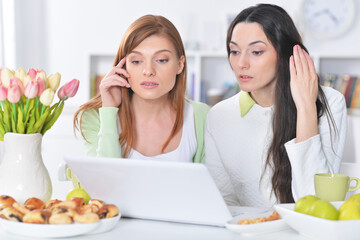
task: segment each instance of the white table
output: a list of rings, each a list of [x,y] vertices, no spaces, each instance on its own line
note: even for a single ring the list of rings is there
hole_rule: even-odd
[[[206,226],[197,225],[166,222],[145,220],[136,219],[122,218],[113,230],[105,233],[92,235],[85,235],[69,238],[62,238],[67,240],[72,239],[116,240],[145,240],[149,239],[160,240],[214,240],[237,240],[241,239],[252,240],[268,240],[272,239],[281,240],[308,240],[308,238],[300,235],[296,232],[289,228],[289,229],[268,234],[248,236],[244,236],[230,231],[225,228]],[[6,232],[0,227],[0,240],[17,240],[32,239],[23,236],[11,234]],[[55,239],[60,240],[60,237]]]

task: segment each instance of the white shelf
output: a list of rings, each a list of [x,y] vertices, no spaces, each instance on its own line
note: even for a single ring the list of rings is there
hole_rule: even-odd
[[[206,92],[213,89],[223,89],[225,84],[236,84],[236,79],[230,67],[226,51],[188,51],[186,52],[188,63],[188,91],[190,94],[192,90],[194,94],[189,96],[196,101],[202,101],[207,102],[207,97]]]

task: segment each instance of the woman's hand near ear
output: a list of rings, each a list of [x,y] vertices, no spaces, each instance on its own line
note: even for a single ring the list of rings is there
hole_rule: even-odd
[[[120,62],[107,73],[101,82],[99,86],[102,102],[102,107],[118,107],[121,103],[121,87],[125,87],[130,88],[130,86],[126,79],[123,77],[129,78],[130,76],[129,74],[123,67],[126,61],[125,56],[124,58],[120,60]]]
[[[318,79],[313,61],[307,52],[298,45],[296,45],[293,50],[293,54],[290,58],[289,64],[290,70],[290,83],[291,93],[297,109],[297,119],[296,142],[301,142],[317,134],[318,134],[318,128],[317,115],[316,102],[318,94]]]

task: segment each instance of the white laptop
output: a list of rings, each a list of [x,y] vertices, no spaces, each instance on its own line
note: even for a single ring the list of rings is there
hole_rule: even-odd
[[[116,158],[81,157],[67,156],[63,158],[73,172],[77,177],[92,198],[99,199],[115,204],[119,207],[122,216],[126,217],[177,222],[186,223],[219,226],[225,226],[226,221],[230,220],[232,217],[222,197],[205,165],[193,163],[169,162]]]

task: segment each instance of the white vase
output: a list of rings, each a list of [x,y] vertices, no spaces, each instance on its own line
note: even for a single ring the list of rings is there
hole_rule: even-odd
[[[28,198],[33,197],[40,198],[43,202],[50,200],[52,193],[52,186],[49,174],[43,162],[41,151],[42,136],[40,133],[32,134],[28,134],[6,133],[4,136],[4,154],[3,159],[0,165],[0,195],[8,195],[14,198],[19,204],[23,204]]]

